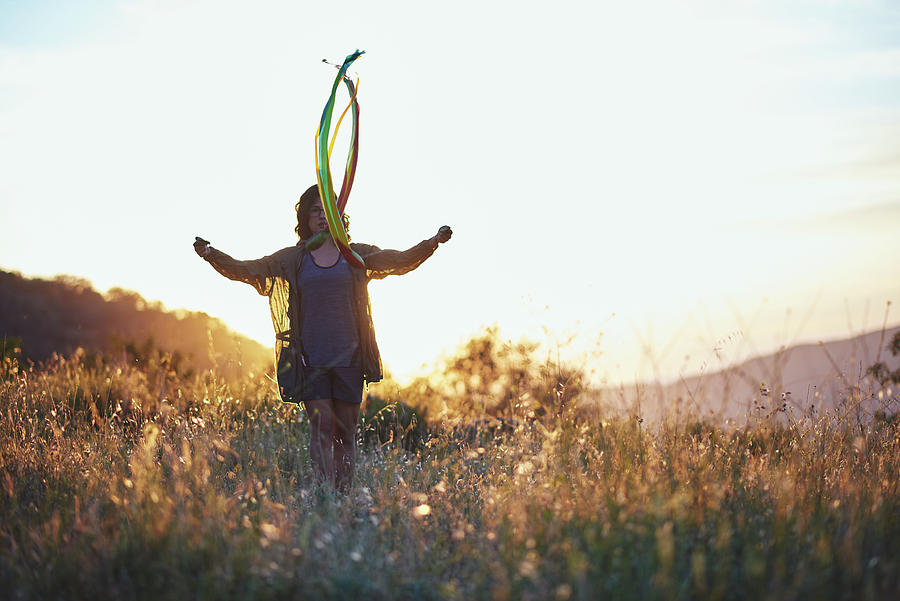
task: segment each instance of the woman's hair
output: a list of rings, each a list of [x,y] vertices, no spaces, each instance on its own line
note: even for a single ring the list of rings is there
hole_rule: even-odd
[[[308,188],[300,197],[295,207],[297,218],[297,224],[294,229],[302,243],[312,237],[309,228],[309,216],[312,207],[319,198],[319,192],[317,184]],[[342,217],[343,225],[348,234],[349,241],[349,225],[350,221],[346,212]]]

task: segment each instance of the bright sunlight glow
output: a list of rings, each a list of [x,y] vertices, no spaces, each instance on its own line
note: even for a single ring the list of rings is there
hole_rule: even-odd
[[[320,59],[338,62],[356,47],[368,51],[352,69],[360,77],[361,149],[356,184],[348,206],[354,240],[405,249],[450,224],[455,236],[415,273],[371,284],[376,329],[386,366],[405,379],[488,324],[497,324],[511,340],[525,335],[590,363],[598,377],[614,381],[697,372],[717,341],[741,330],[740,353],[761,352],[787,343],[846,335],[880,326],[886,300],[900,299],[900,242],[900,6],[890,2],[657,2],[463,3],[452,9],[412,2],[353,3],[333,12],[322,4],[97,0],[64,9],[49,1],[0,4],[0,215],[0,267],[42,277],[64,272],[90,279],[100,290],[119,285],[175,307],[204,311],[268,345],[272,340],[266,302],[249,288],[222,279],[193,254],[190,244],[198,234],[237,258],[257,258],[294,243],[294,201],[314,180],[313,135],[334,73]],[[339,138],[333,164],[341,170],[348,140]]]

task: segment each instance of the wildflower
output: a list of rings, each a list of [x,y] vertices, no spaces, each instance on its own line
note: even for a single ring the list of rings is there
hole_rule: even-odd
[[[278,536],[278,528],[272,524],[268,523],[265,523],[260,526],[260,530],[266,538],[273,539]]]

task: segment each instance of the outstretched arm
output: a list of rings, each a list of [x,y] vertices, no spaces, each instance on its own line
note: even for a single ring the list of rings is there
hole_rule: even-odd
[[[452,235],[452,229],[448,226],[442,226],[436,235],[406,250],[401,251],[397,250],[383,249],[374,246],[360,245],[358,250],[365,262],[369,277],[375,279],[380,279],[390,275],[401,275],[413,270],[433,254],[439,244],[448,241]]]
[[[210,246],[209,242],[197,236],[193,245],[195,252],[210,264],[217,271],[231,280],[244,282],[253,286],[260,295],[268,295],[270,291],[275,268],[275,262],[272,255],[256,260],[241,261],[235,259],[223,252]]]

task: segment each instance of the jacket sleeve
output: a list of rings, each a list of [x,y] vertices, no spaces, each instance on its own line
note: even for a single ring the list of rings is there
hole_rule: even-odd
[[[389,275],[402,275],[418,267],[435,252],[438,244],[435,239],[427,239],[404,251],[385,249],[381,249],[376,246],[361,244],[352,245],[364,260],[367,270],[368,279],[381,279]]]
[[[209,252],[204,258],[215,270],[231,280],[244,282],[253,286],[260,295],[267,296],[271,293],[278,267],[278,256],[283,251],[255,260],[237,260],[222,251],[211,247]]]

